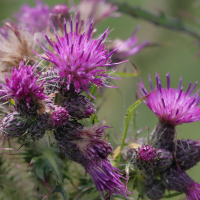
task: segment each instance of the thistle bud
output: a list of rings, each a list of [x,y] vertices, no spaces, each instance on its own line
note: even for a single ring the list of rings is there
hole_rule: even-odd
[[[168,151],[164,149],[157,149],[156,152],[158,159],[157,163],[157,167],[158,171],[164,171],[170,167],[173,161],[173,157],[170,151]]]
[[[167,170],[165,169],[169,168],[172,163],[173,159],[172,154],[168,151],[164,149],[158,149],[154,148],[150,145],[143,145],[143,146],[137,149],[137,151],[135,148],[135,153],[133,153],[133,164],[135,164],[137,168],[143,172],[143,173],[149,177],[149,176],[153,176],[155,170],[162,171]],[[132,152],[134,151],[130,150],[132,154]]]
[[[174,140],[174,136],[176,131],[175,126],[169,125],[171,124],[163,123],[158,123],[151,134],[151,142],[155,148],[165,149],[169,149],[172,145]]]
[[[191,168],[197,164],[200,160],[200,141],[198,140],[196,141],[192,140],[187,139],[183,140],[179,140],[175,141],[172,148],[172,152],[174,153],[174,157],[175,157],[177,163],[182,170],[187,170]]]
[[[88,99],[85,96],[81,95],[77,95],[75,96],[70,98],[66,98],[63,103],[63,107],[66,107],[67,111],[68,111],[70,116],[80,119],[84,118],[88,118],[93,114],[94,114],[96,110],[94,108],[94,104]]]
[[[59,141],[62,142],[74,140],[81,137],[80,134],[81,133],[77,130],[81,130],[83,127],[83,125],[79,123],[75,120],[71,120],[73,121],[67,121],[67,123],[63,126],[61,126],[55,129],[54,132],[55,138],[57,141],[58,143]],[[59,142],[58,145],[59,147]]]
[[[28,118],[27,118],[19,113],[18,112],[14,112],[9,114],[5,117],[4,117],[1,123],[1,128],[4,134],[5,134],[12,137],[15,136],[22,136],[26,131],[28,127]]]
[[[33,140],[37,140],[42,138],[44,135],[46,130],[50,128],[51,127],[50,118],[49,114],[45,114],[47,113],[40,115],[39,114],[36,121],[32,123],[28,130],[28,132],[30,135],[30,136]]]
[[[154,200],[158,200],[162,198],[165,193],[165,188],[161,180],[158,180],[154,179],[151,184],[145,186],[145,194],[149,199]]]

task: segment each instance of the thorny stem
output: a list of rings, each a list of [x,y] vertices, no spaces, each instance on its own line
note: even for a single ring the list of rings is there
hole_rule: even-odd
[[[175,31],[180,31],[198,39],[200,39],[200,33],[197,32],[186,25],[180,20],[175,18],[172,18],[168,17],[162,12],[158,15],[153,14],[138,7],[136,7],[126,3],[121,3],[113,1],[110,2],[112,2],[116,5],[118,6],[118,11],[136,18],[140,18],[150,22],[158,26],[165,27],[163,28],[171,29]]]

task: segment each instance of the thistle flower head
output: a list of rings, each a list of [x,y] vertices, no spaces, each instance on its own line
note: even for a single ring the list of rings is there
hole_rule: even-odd
[[[116,13],[115,11],[117,11],[118,7],[115,5],[111,3],[109,3],[104,0],[82,0],[77,6],[73,8],[75,11],[80,13],[82,19],[84,20],[93,19],[94,17],[94,22],[95,24],[103,20],[104,18],[109,17],[119,17],[120,15],[120,13]],[[88,9],[85,9],[86,8]]]
[[[150,93],[147,92],[142,81],[142,79],[138,86],[138,87],[141,93],[140,97],[151,93],[144,101],[149,108],[154,112],[161,122],[170,124],[174,126],[179,124],[186,123],[194,122],[200,120],[200,107],[198,107],[198,103],[200,102],[200,97],[198,97],[198,90],[196,93],[192,94],[193,91],[197,84],[197,81],[191,89],[191,81],[185,93],[183,90],[183,87],[181,87],[182,81],[182,76],[180,79],[179,83],[178,88],[171,88],[170,85],[170,76],[169,72],[166,76],[167,76],[167,88],[163,88],[158,74],[156,72],[156,87],[154,90],[153,88],[151,80],[149,75],[149,81],[151,89]]]
[[[138,148],[137,157],[142,160],[144,161],[148,161],[146,162],[150,161],[156,157],[156,149],[155,149],[150,145],[143,145],[143,146]]]
[[[141,44],[137,46],[136,46],[138,42],[138,38],[136,36],[137,31],[138,33],[139,27],[137,27],[130,38],[129,37],[126,41],[119,39],[114,40],[112,44],[110,45],[109,49],[116,49],[114,48],[119,47],[115,52],[113,55],[112,59],[116,62],[122,61],[123,60],[127,58],[136,54],[144,48],[149,42],[148,40],[145,41]]]
[[[15,15],[16,19],[21,23],[22,27],[23,28],[27,30],[31,33],[39,32],[41,31],[48,26],[50,13],[50,10],[48,6],[49,5],[43,4],[40,0],[36,0],[36,7],[31,7],[27,5],[23,5],[21,8],[20,12]]]
[[[7,116],[3,118],[0,125],[2,132],[6,135],[11,136],[9,137],[17,136],[21,136],[25,133],[28,128],[29,122],[28,118],[27,118],[23,115],[17,112],[14,112],[7,115]]]
[[[35,66],[26,65],[25,66],[24,61],[21,61],[17,70],[17,67],[11,70],[11,75],[9,79],[8,79],[7,75],[5,79],[7,85],[2,85],[1,83],[2,88],[0,91],[7,95],[7,98],[12,98],[16,101],[21,100],[25,100],[29,108],[29,103],[33,100],[35,101],[38,100],[44,100],[48,98],[43,91],[43,87],[44,81],[40,82],[39,81],[39,75],[35,76],[34,71]]]
[[[19,66],[20,62],[24,60],[29,62],[29,64],[34,65],[38,60],[37,56],[32,52],[32,48],[33,49],[37,51],[40,49],[38,44],[35,40],[36,33],[35,35],[34,33],[34,38],[29,32],[22,30],[18,29],[14,23],[14,25],[10,23],[7,22],[3,28],[1,29],[6,31],[6,35],[4,34],[0,34],[0,39],[1,43],[0,48],[0,59],[1,71],[5,72],[10,72],[10,69],[14,68],[14,66]],[[37,34],[38,38],[39,34]]]
[[[164,149],[160,149],[154,148],[150,145],[142,145],[144,146],[137,148],[139,149],[135,149],[135,153],[133,155],[133,164],[135,164],[140,171],[144,172],[144,175],[152,176],[154,174],[155,170],[162,171],[164,171],[169,168],[172,163],[173,159],[173,158],[172,154],[168,151]]]
[[[104,82],[104,78],[111,78],[106,72],[106,67],[112,65],[110,58],[116,49],[109,53],[107,51],[103,43],[107,37],[109,32],[108,29],[105,31],[99,39],[93,40],[91,42],[91,35],[93,28],[93,21],[90,25],[88,31],[81,34],[79,34],[79,21],[76,22],[75,27],[75,31],[73,31],[73,24],[71,18],[71,31],[67,33],[66,26],[66,21],[64,24],[65,35],[62,37],[58,37],[56,33],[57,40],[54,44],[49,39],[45,33],[45,36],[50,45],[53,47],[54,51],[48,51],[43,48],[46,53],[45,57],[38,55],[42,58],[54,64],[56,68],[59,72],[60,79],[65,77],[66,81],[68,90],[70,89],[70,84],[73,83],[75,88],[75,91],[78,92],[82,89],[86,90],[89,93],[87,86],[92,83],[97,85],[98,87],[103,86],[107,86]],[[108,87],[113,87],[112,85]]]
[[[109,127],[103,126],[97,127],[99,126],[95,125],[94,126],[83,128],[85,129],[76,130],[79,131],[80,138],[77,138],[77,140],[73,140],[73,143],[75,143],[82,153],[88,159],[92,162],[95,161],[95,162],[99,160],[100,159],[106,159],[109,154],[111,154],[112,150],[112,148],[109,143],[108,143],[102,139],[101,139],[103,134],[105,134],[105,129]]]
[[[65,130],[61,131],[61,127],[54,131],[56,141],[61,151],[65,156],[71,160],[76,162],[82,165],[85,169],[91,176],[97,189],[101,192],[104,197],[104,190],[110,195],[115,194],[121,194],[126,196],[126,190],[125,185],[121,182],[120,178],[123,178],[121,171],[113,167],[107,160],[107,156],[111,153],[112,149],[108,143],[101,139],[100,139],[105,132],[105,126],[94,126],[87,128],[80,128],[72,126],[70,127],[67,123]]]
[[[68,6],[65,4],[58,4],[56,5],[51,8],[51,13],[53,14],[57,14],[55,15],[60,14],[68,14],[69,10]]]
[[[66,108],[60,106],[54,105],[54,106],[50,108],[52,108],[51,111],[52,112],[51,119],[53,126],[60,126],[64,125],[67,121],[67,120],[69,117],[68,110],[67,112]]]
[[[174,190],[180,192],[182,192],[186,194],[188,200],[200,200],[200,184],[197,183],[192,179],[184,172],[175,168],[170,168],[170,169],[163,173],[163,176],[165,187],[170,190]]]

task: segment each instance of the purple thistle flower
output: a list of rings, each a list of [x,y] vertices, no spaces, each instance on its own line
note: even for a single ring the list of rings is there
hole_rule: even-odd
[[[68,14],[69,13],[69,9],[67,5],[65,4],[58,4],[54,6],[51,8],[51,13],[56,15],[61,14]]]
[[[200,184],[197,183],[192,179],[184,172],[175,168],[170,168],[170,169],[163,173],[163,178],[165,182],[164,183],[166,188],[170,190],[174,190],[180,192],[182,192],[186,194],[188,200],[200,200]]]
[[[24,61],[21,61],[17,70],[17,67],[11,70],[11,72],[10,81],[8,78],[6,73],[6,75],[5,80],[7,84],[7,85],[0,84],[2,88],[0,92],[2,92],[6,95],[7,99],[12,98],[16,101],[23,100],[25,100],[28,107],[31,100],[35,101],[35,102],[39,100],[44,100],[48,98],[43,91],[43,87],[44,81],[40,82],[39,81],[39,75],[35,76],[34,72],[35,66],[27,65],[24,64]]]
[[[172,149],[173,154],[174,154],[175,159],[174,163],[179,165],[177,166],[180,167],[182,171],[183,170],[187,170],[191,168],[197,164],[200,160],[200,142],[198,139],[197,141],[186,139],[184,140],[178,140],[174,142]]]
[[[154,90],[153,88],[150,76],[149,77],[149,81],[151,89],[151,93],[148,93],[141,79],[139,84],[138,87],[141,93],[140,97],[145,96],[148,94],[151,94],[144,101],[147,106],[153,111],[162,123],[167,123],[172,125],[173,126],[184,123],[188,123],[193,122],[200,120],[200,107],[198,107],[198,103],[200,102],[200,97],[198,97],[198,91],[199,93],[198,89],[197,92],[193,94],[192,93],[197,84],[197,81],[191,89],[191,81],[189,84],[188,88],[186,92],[183,91],[183,87],[181,87],[182,80],[182,76],[180,79],[179,83],[178,88],[170,88],[170,76],[169,72],[166,76],[167,76],[167,88],[162,88],[161,79],[160,81],[159,74],[156,73],[156,87]]]
[[[114,88],[114,86],[109,86],[104,83],[106,78],[113,78],[106,74],[106,67],[117,64],[115,63],[111,63],[110,57],[116,50],[116,49],[107,54],[107,50],[103,44],[109,33],[108,29],[104,32],[100,38],[96,40],[90,40],[91,35],[93,28],[93,21],[90,25],[86,35],[86,31],[87,25],[83,34],[79,34],[79,21],[77,21],[75,26],[75,30],[73,33],[73,24],[71,18],[71,32],[67,32],[66,27],[66,20],[64,23],[65,36],[59,38],[56,33],[57,40],[54,44],[50,41],[46,34],[44,34],[49,44],[53,47],[54,51],[48,51],[42,47],[46,53],[46,56],[44,57],[36,53],[38,55],[45,60],[53,63],[59,72],[60,79],[65,78],[66,80],[68,91],[70,88],[70,84],[73,83],[75,88],[75,92],[80,92],[81,88],[85,90],[92,96],[89,92],[88,87],[91,83],[95,84],[99,87],[101,86],[105,86]]]
[[[105,198],[103,190],[104,191],[105,191],[110,195],[112,196],[112,193],[119,195],[122,195],[126,197],[126,191],[127,193],[125,186],[121,181],[120,178],[122,178],[124,179],[122,172],[118,169],[114,167],[105,159],[98,163],[93,164],[89,163],[85,166],[85,170],[89,173],[96,187],[101,193],[104,198]]]
[[[27,5],[23,5],[21,8],[20,12],[15,15],[16,19],[22,24],[22,28],[24,28],[30,32],[31,33],[40,32],[43,30],[48,26],[50,14],[50,10],[48,6],[49,5],[43,4],[40,0],[36,0],[36,7],[31,7]]]
[[[72,8],[73,11],[80,13],[81,18],[86,21],[86,20],[90,19],[94,19],[94,22],[95,24],[101,21],[105,18],[110,17],[119,17],[120,15],[121,14],[114,11],[117,11],[118,7],[112,3],[106,2],[106,0],[83,0],[76,6],[75,4]],[[85,9],[86,8],[88,9]]]
[[[137,168],[143,172],[144,172],[144,175],[151,176],[153,175],[155,170],[162,171],[164,171],[169,168],[172,163],[173,159],[173,158],[172,154],[168,151],[164,149],[160,149],[154,148],[150,145],[142,145],[144,146],[137,148],[139,149],[135,149],[135,153],[133,155],[133,164],[136,165]]]
[[[113,55],[112,60],[115,60],[113,61],[118,62],[128,58],[129,57],[134,55],[141,51],[149,42],[148,40],[145,41],[141,44],[137,46],[138,40],[136,36],[137,31],[138,33],[139,27],[137,27],[130,38],[129,37],[126,41],[119,39],[114,40],[109,49],[116,49],[114,48],[119,47],[115,52]]]
[[[53,126],[62,126],[66,124],[67,123],[67,119],[70,117],[67,110],[66,109],[66,108],[60,106],[54,105],[55,106],[51,106],[51,113],[52,111],[51,119]]]
[[[63,31],[62,24],[63,20],[65,19],[69,20],[70,16],[69,15],[69,9],[67,5],[65,4],[58,4],[54,6],[51,9],[51,15],[50,17],[53,23],[57,30],[59,30],[59,27],[61,32]],[[50,31],[49,33],[51,33]]]
[[[156,149],[154,148],[150,145],[143,145],[140,149],[140,147],[138,148],[137,157],[141,160],[146,161],[144,162],[148,161],[147,162],[152,160],[152,159],[156,157]]]
[[[108,161],[107,157],[112,151],[112,147],[105,141],[100,138],[105,134],[106,126],[100,126],[95,125],[91,127],[87,128],[79,128],[74,123],[70,125],[70,121],[66,126],[58,129],[54,131],[55,138],[59,147],[61,151],[65,156],[71,160],[76,162],[82,165],[85,169],[91,176],[93,180],[95,185],[104,197],[104,190],[110,195],[113,193],[117,194],[121,194],[126,196],[126,190],[125,185],[121,182],[120,178],[123,178],[121,171],[113,167]]]

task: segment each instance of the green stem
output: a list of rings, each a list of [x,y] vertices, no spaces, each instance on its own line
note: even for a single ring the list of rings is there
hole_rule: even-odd
[[[129,125],[131,117],[132,114],[140,103],[144,101],[143,100],[147,98],[149,95],[146,96],[140,99],[134,103],[127,109],[125,117],[125,124],[124,128],[121,142],[120,146],[120,150],[121,152],[125,144],[125,140],[126,138]],[[119,162],[121,158],[120,153],[117,158],[118,163]]]
[[[167,17],[164,13],[161,13],[158,15],[153,14],[138,7],[135,7],[126,3],[121,3],[113,1],[112,1],[114,4],[118,6],[118,11],[131,16],[137,18],[143,19],[152,23],[158,26],[159,26],[177,31],[180,31],[185,33],[198,39],[200,39],[200,33],[197,32],[193,30],[182,22],[181,20],[175,18],[171,18]]]

